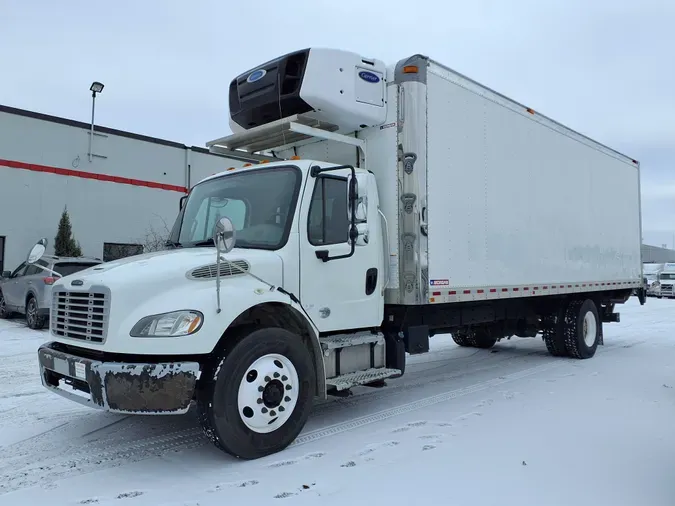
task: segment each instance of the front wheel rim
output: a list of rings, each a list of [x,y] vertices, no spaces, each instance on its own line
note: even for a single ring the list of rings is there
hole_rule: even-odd
[[[291,416],[298,401],[299,389],[299,378],[295,366],[287,357],[279,354],[267,354],[255,360],[247,369],[241,380],[238,392],[237,407],[242,421],[247,428],[256,433],[269,433],[278,429],[286,423]]]

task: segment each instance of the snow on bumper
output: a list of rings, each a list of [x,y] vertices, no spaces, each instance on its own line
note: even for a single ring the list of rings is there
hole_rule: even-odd
[[[41,378],[43,386],[62,396],[85,405],[116,413],[137,414],[181,414],[187,412],[193,397],[199,375],[199,362],[140,363],[104,362],[80,357],[57,350],[50,343],[39,347],[38,356]]]

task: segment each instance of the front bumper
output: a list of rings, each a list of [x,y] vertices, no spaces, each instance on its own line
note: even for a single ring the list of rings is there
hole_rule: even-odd
[[[199,362],[132,363],[99,361],[80,357],[57,350],[51,342],[38,348],[38,358],[42,383],[44,387],[64,397],[84,405],[112,412],[128,414],[182,414],[188,411],[195,392],[200,369]]]

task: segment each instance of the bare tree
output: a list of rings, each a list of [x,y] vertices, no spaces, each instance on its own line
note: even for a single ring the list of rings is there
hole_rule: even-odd
[[[151,224],[148,228],[143,238],[138,242],[143,246],[144,252],[148,252],[161,251],[167,249],[166,244],[170,234],[170,230],[165,220],[160,215],[154,214],[161,222],[160,226],[156,227]]]

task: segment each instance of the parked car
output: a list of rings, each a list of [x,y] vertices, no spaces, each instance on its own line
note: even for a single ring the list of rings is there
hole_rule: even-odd
[[[32,329],[42,329],[48,321],[51,303],[51,287],[56,280],[102,263],[99,259],[95,259],[84,257],[61,257],[50,255],[45,255],[32,265],[24,262],[12,272],[8,271],[3,272],[0,281],[0,318],[9,318],[15,313],[25,315],[27,325]],[[38,266],[44,267],[49,270],[42,269]]]

